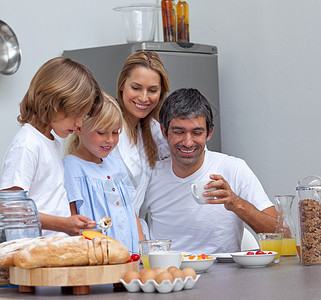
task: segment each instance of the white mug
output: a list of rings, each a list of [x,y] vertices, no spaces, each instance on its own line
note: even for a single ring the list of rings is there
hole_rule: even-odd
[[[216,190],[216,188],[213,188],[205,190],[203,187],[211,181],[198,181],[196,182],[192,182],[191,185],[191,190],[195,200],[198,204],[207,204],[206,201],[208,199],[213,199],[213,197],[205,197],[203,196],[203,192],[208,191]]]

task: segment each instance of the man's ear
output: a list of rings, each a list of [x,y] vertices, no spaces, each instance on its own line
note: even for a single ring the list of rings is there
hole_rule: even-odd
[[[163,136],[167,141],[168,139],[168,138],[165,133],[165,130],[163,124],[160,124],[161,131]]]
[[[211,128],[208,135],[206,139],[206,141],[209,141],[213,133],[214,129],[215,128]]]

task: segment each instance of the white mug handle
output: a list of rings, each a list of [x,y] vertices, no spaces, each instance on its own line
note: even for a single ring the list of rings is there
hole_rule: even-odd
[[[197,194],[197,185],[196,184],[192,184],[191,187],[192,193],[195,198],[199,200],[199,198]]]

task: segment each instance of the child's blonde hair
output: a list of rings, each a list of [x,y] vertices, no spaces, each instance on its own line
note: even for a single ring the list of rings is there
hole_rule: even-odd
[[[123,119],[121,110],[119,105],[117,101],[111,96],[107,93],[103,92],[104,99],[103,100],[101,109],[94,117],[88,116],[84,119],[82,127],[90,128],[90,131],[96,131],[94,130],[105,131],[112,127],[119,128],[119,134],[122,129]],[[74,132],[68,139],[66,145],[66,149],[65,154],[67,155],[72,153],[76,150],[79,145],[79,136]]]
[[[20,115],[16,118],[21,124],[30,123],[45,129],[52,121],[57,112],[63,112],[68,116],[73,116],[77,117],[90,110],[90,115],[95,115],[100,108],[102,100],[102,93],[98,83],[90,70],[83,65],[68,58],[61,57],[57,57],[48,61],[41,66],[33,78],[26,94],[20,104]]]

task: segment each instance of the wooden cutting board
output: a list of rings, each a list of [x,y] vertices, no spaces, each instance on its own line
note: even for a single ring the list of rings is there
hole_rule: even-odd
[[[13,284],[23,286],[84,286],[104,284],[114,283],[118,283],[119,281],[127,271],[133,270],[138,271],[139,269],[139,263],[137,261],[128,263],[113,265],[83,266],[59,267],[36,268],[32,269],[23,269],[16,267],[10,267],[9,271],[10,275],[10,283]]]

